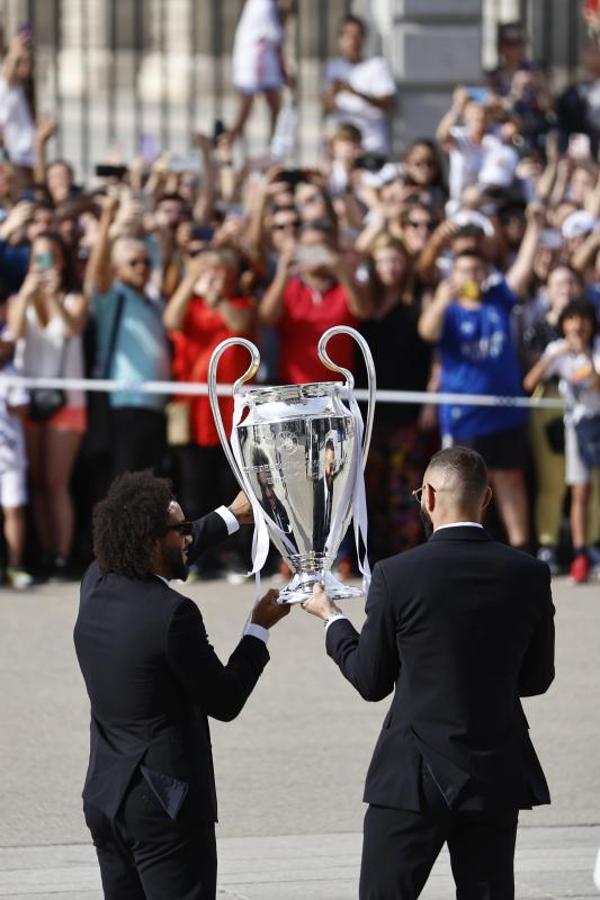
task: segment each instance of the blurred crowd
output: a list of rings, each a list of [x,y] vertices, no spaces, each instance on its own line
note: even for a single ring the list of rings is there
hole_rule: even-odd
[[[214,135],[194,134],[192,161],[169,153],[97,166],[95,177],[82,185],[68,159],[48,159],[48,147],[58,123],[33,116],[33,37],[25,28],[14,38],[4,58],[0,80],[0,370],[2,374],[174,381],[172,397],[130,390],[105,394],[0,387],[0,503],[3,515],[5,584],[27,588],[35,577],[69,578],[88,556],[91,509],[115,473],[151,467],[172,477],[190,519],[218,505],[234,488],[206,396],[178,396],[176,382],[206,382],[210,353],[222,339],[240,334],[259,343],[263,362],[258,379],[269,384],[331,380],[317,353],[318,338],[329,326],[344,324],[360,329],[372,349],[380,389],[565,399],[566,410],[498,405],[379,403],[366,473],[371,557],[375,560],[412,546],[422,539],[418,505],[411,498],[433,449],[457,443],[479,449],[488,464],[495,500],[491,526],[512,545],[537,554],[556,573],[568,567],[575,582],[600,574],[600,164],[600,51],[590,45],[582,79],[557,96],[549,73],[528,58],[526,35],[517,21],[499,28],[499,66],[482,86],[457,86],[435,135],[423,136],[396,155],[390,140],[397,91],[388,61],[366,55],[367,26],[350,14],[339,25],[338,54],[323,70],[323,151],[310,167],[292,167],[296,122],[293,73],[285,59],[285,32],[293,4],[247,0],[233,47],[233,76],[240,103],[234,123],[216,122]],[[249,151],[244,132],[255,99],[264,98],[274,136],[261,157]],[[247,549],[237,541],[221,557],[202,560],[204,574],[226,568],[234,579],[244,569]],[[351,340],[338,335],[329,352],[364,385],[366,377]],[[246,370],[247,354],[234,350],[223,358],[218,380],[230,384]],[[337,566],[342,577],[352,574],[352,552],[343,542]],[[222,399],[222,418],[231,422],[232,402]]]

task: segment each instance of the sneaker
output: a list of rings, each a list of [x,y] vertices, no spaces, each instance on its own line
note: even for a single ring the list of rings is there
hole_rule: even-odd
[[[555,548],[551,546],[545,546],[540,546],[537,553],[537,559],[547,564],[553,577],[560,574],[560,567],[557,560]]]
[[[572,562],[570,570],[570,578],[573,583],[578,584],[584,583],[588,581],[590,572],[590,562],[586,554],[578,554]]]
[[[292,577],[292,570],[284,560],[281,560],[278,573],[274,577],[273,582],[275,585],[282,586],[286,585]]]
[[[16,590],[24,590],[30,587],[34,584],[34,577],[28,572],[15,566],[7,566],[5,573],[5,584],[9,587]]]
[[[335,573],[338,579],[343,582],[347,581],[353,577],[352,564],[350,560],[346,559],[341,559],[338,564],[335,570]]]
[[[48,580],[52,583],[68,583],[77,580],[76,576],[68,561],[61,557],[55,556],[53,567]]]
[[[600,579],[600,546],[595,545],[588,548],[588,555],[591,567],[590,572],[590,576],[593,578]]]

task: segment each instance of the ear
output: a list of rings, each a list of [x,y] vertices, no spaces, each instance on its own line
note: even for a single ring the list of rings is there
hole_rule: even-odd
[[[424,491],[425,497],[425,504],[426,508],[430,513],[434,510],[436,501],[436,494],[432,487],[426,482]]]
[[[488,484],[482,501],[481,508],[482,511],[486,509],[489,505],[492,499],[493,493],[492,489]]]

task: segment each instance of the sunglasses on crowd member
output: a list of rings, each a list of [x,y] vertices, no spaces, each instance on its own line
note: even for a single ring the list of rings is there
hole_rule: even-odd
[[[296,221],[292,221],[285,223],[274,223],[272,226],[272,230],[282,230],[291,229],[295,231],[299,229],[300,225],[300,220]]]
[[[127,265],[133,268],[141,266],[147,267],[151,267],[151,262],[150,258],[146,256],[142,257],[138,257],[132,258],[127,261]]]
[[[190,258],[195,258],[204,253],[207,252],[207,248],[192,248],[186,250],[186,255]]]
[[[408,218],[407,221],[407,225],[415,229],[424,228],[431,233],[435,228],[435,223],[431,220],[419,220]]]
[[[187,520],[168,526],[168,531],[172,530],[177,532],[181,536],[193,536],[193,530],[194,522]]]

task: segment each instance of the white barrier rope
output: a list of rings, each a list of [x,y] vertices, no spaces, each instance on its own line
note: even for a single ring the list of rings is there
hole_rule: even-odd
[[[84,379],[7,376],[0,376],[0,380],[3,385],[30,389],[41,388],[99,392],[114,392],[123,391],[178,396],[208,396],[208,386],[204,383],[170,382],[159,381],[131,382],[103,379]],[[376,399],[377,403],[422,404],[449,404],[479,406],[564,409],[564,401],[559,398],[543,398],[447,393],[431,393],[423,391],[403,391],[377,390]],[[232,385],[222,384],[217,386],[217,396],[232,397]],[[368,391],[361,389],[354,389],[354,395],[358,401],[368,401]],[[258,387],[267,387],[267,385],[254,385]]]

